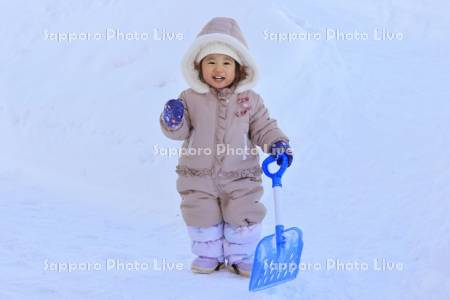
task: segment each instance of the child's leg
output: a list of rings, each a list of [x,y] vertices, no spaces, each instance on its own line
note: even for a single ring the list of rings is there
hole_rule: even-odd
[[[241,178],[243,179],[225,181],[223,191],[220,195],[220,204],[224,222],[225,223],[241,226],[246,226],[261,223],[266,214],[266,210],[264,206],[260,201],[263,194],[263,188],[259,180],[250,178]]]
[[[234,272],[245,276],[249,276],[252,267],[254,252],[261,235],[261,224],[255,224],[247,226],[238,226],[225,223],[224,235],[225,239],[223,244],[224,248],[224,255],[226,259],[230,270]]]
[[[252,260],[256,246],[259,241],[261,234],[261,224],[256,224],[248,226],[238,226],[225,223],[224,235],[225,239],[223,243],[224,250],[224,254],[229,264],[237,263],[243,260]]]
[[[185,190],[179,191],[182,200],[180,206],[183,218],[185,222],[188,226],[192,226],[206,228],[223,222],[222,212],[217,197],[213,192],[209,193],[204,191],[190,189],[192,190]]]
[[[193,262],[191,267],[192,271],[200,273],[210,273],[221,268],[224,262],[223,243],[223,222],[214,226],[208,227],[202,227],[188,226],[188,232],[192,241],[191,248],[193,253],[198,256]]]
[[[225,239],[224,244],[224,255],[228,262],[229,269],[234,272],[245,276],[249,276],[252,267],[254,252],[261,235],[261,223],[265,215],[265,207],[259,201],[263,193],[261,182],[258,178],[244,178],[237,180],[231,180],[224,183],[224,192],[221,196],[221,207],[225,224],[224,235]]]
[[[188,226],[188,232],[192,242],[191,247],[193,253],[198,256],[204,257],[215,258],[220,261],[223,261],[223,223],[213,226],[205,228],[202,227]]]

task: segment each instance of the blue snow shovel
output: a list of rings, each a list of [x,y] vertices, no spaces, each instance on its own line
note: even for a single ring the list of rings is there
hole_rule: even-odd
[[[302,231],[296,227],[285,229],[281,222],[278,194],[281,187],[281,178],[288,165],[288,159],[286,154],[283,154],[280,169],[274,173],[270,173],[268,167],[270,163],[274,162],[278,159],[273,156],[267,157],[263,162],[262,167],[264,174],[272,179],[272,185],[274,193],[275,227],[275,234],[264,237],[258,244],[256,248],[249,286],[249,291],[256,291],[268,288],[295,279],[299,271],[301,254],[303,246],[302,235]]]

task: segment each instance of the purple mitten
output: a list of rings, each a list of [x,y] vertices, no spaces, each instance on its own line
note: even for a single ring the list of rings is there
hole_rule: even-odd
[[[282,154],[286,154],[288,158],[288,167],[290,166],[293,160],[293,155],[292,150],[287,142],[283,141],[278,141],[274,143],[273,143],[271,147],[271,154],[277,158],[277,164],[280,165],[282,164],[281,158]]]
[[[184,105],[181,100],[182,99],[170,99],[165,105],[163,113],[163,118],[165,122],[168,127],[174,129],[178,127],[181,123],[183,118],[184,110]]]

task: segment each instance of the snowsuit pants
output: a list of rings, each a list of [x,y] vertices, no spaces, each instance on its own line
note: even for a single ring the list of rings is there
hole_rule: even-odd
[[[181,208],[183,219],[188,226],[207,227],[223,223],[239,226],[246,226],[262,222],[266,212],[264,205],[259,202],[263,194],[262,180],[260,176],[255,177],[233,178],[222,176],[220,172],[217,176],[179,176],[177,180],[177,190],[181,196]]]
[[[222,176],[219,172],[218,176],[179,176],[177,183],[177,190],[182,197],[181,206],[182,216],[188,228],[188,232],[192,242],[192,252],[198,256],[211,257],[220,260],[227,259],[231,264],[246,258],[251,258],[261,234],[261,224],[266,212],[264,205],[259,202],[263,194],[263,189],[260,176],[256,177],[233,178]]]

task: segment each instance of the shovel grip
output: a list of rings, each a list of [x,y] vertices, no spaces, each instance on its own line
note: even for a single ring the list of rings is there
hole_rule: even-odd
[[[269,164],[270,164],[277,161],[277,157],[273,155],[268,156],[263,162],[262,167],[262,169],[265,175],[272,179],[272,187],[278,186],[280,187],[282,186],[281,181],[282,176],[286,170],[288,166],[288,158],[286,154],[282,154],[281,157],[281,163],[280,167],[278,171],[274,173],[271,173],[268,168]]]

